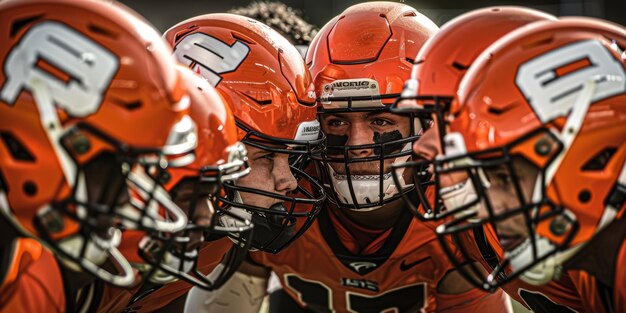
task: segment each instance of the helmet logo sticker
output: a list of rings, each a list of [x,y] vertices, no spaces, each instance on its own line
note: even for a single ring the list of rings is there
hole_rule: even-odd
[[[370,84],[370,81],[366,80],[358,81],[359,80],[355,81],[345,80],[347,81],[337,81],[332,83],[332,88],[338,90],[356,90],[365,89],[369,88]]]
[[[214,87],[220,83],[223,78],[219,75],[225,73],[234,72],[247,57],[250,51],[249,46],[238,40],[231,45],[229,45],[212,36],[202,33],[194,33],[183,38],[174,48],[174,55],[178,61],[186,65],[206,79]]]
[[[58,22],[46,21],[32,27],[11,51],[6,59],[3,68],[7,79],[0,90],[0,100],[10,104],[14,103],[22,90],[26,89],[33,93],[33,85],[36,80],[42,82],[50,92],[51,100],[70,115],[77,117],[84,117],[94,113],[99,109],[103,96],[119,66],[118,58],[99,44],[71,28]]]
[[[379,87],[377,81],[372,79],[359,78],[357,79],[348,79],[336,80],[330,84],[326,84],[323,88],[321,96],[321,102],[326,107],[340,107],[338,108],[348,107],[348,101],[342,100],[341,101],[333,100],[334,97],[353,97],[368,96],[373,97],[380,96]],[[363,100],[352,102],[352,107],[360,107],[383,106],[382,102],[379,100]]]
[[[311,121],[306,121],[299,124],[294,140],[300,140],[305,141],[318,139],[320,130],[320,124],[318,120]]]
[[[567,45],[536,57],[521,65],[516,76],[516,83],[519,88],[534,110],[540,120],[544,123],[558,117],[567,115],[572,109],[583,89],[583,85],[590,79],[597,80],[594,94],[591,99],[592,103],[626,91],[626,74],[620,61],[613,56],[600,42],[593,40],[586,40]]]

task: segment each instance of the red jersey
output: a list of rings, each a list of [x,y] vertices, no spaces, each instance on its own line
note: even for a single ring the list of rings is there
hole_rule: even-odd
[[[373,311],[380,312],[394,309],[401,312],[411,312],[420,311],[497,312],[500,306],[505,311],[503,298],[499,295],[491,295],[475,289],[459,295],[443,295],[437,292],[437,285],[445,275],[454,269],[443,252],[435,237],[434,228],[435,224],[419,222],[406,209],[393,228],[383,232],[368,244],[352,245],[356,239],[329,211],[329,207],[323,209],[317,219],[306,232],[283,251],[275,255],[261,252],[251,254],[253,260],[272,269],[278,276],[286,292],[302,306],[321,312]],[[364,253],[353,253],[357,249]],[[489,303],[495,299],[498,304]]]
[[[66,312],[66,307],[63,280],[59,266],[53,254],[34,239],[26,238],[16,238],[13,243],[1,252],[3,261],[0,266],[7,266],[0,269],[4,277],[0,276],[0,312],[12,313],[17,312]]]
[[[553,281],[545,285],[539,286],[526,283],[520,279],[515,279],[501,287],[509,296],[534,312],[540,313],[563,312],[596,312],[600,313],[604,312],[602,304],[592,297],[585,298],[584,295],[578,287],[580,283],[577,279],[581,278],[579,271],[566,271],[558,281]],[[496,236],[490,227],[486,227],[473,230],[467,237],[468,242],[463,243],[471,254],[472,259],[480,262],[484,268],[491,272],[493,264],[491,264],[485,259],[494,258],[499,258],[504,252],[499,247]]]
[[[127,289],[106,285],[102,300],[97,312],[153,312],[166,306],[185,294],[191,289],[192,285],[182,280],[163,285],[145,285],[141,284],[135,288]],[[233,245],[232,241],[225,237],[218,240],[203,244],[199,252],[198,266],[198,270],[205,275],[211,273],[220,262],[222,258]]]

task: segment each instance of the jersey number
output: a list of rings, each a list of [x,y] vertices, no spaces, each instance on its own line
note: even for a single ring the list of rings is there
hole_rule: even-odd
[[[214,88],[222,79],[221,74],[232,72],[236,70],[249,54],[250,48],[245,44],[238,40],[231,46],[213,37],[203,33],[194,33],[183,38],[175,47],[174,54],[178,61],[190,67],[207,80]]]
[[[427,292],[425,283],[419,283],[390,290],[384,293],[372,296],[353,292],[346,292],[347,308],[347,312],[397,312],[418,311],[426,306],[426,300]],[[315,310],[317,312],[334,312],[333,305],[332,292],[329,287],[320,282],[304,279],[299,277],[294,274],[285,274],[285,280],[286,286],[298,295],[300,302],[306,304],[307,308]]]

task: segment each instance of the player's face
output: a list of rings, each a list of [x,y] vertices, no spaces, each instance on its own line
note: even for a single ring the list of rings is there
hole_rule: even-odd
[[[87,196],[90,201],[105,204],[111,206],[121,206],[128,202],[130,198],[126,185],[126,180],[121,170],[121,166],[113,155],[104,154],[87,163],[84,169],[87,191]],[[112,215],[102,214],[96,214],[96,218],[98,227],[95,231],[101,238],[109,239],[113,234],[111,230],[118,222],[117,218]]]
[[[409,136],[410,130],[410,119],[404,116],[385,112],[372,113],[362,112],[356,113],[345,113],[325,114],[321,116],[321,127],[326,136],[330,146],[352,146],[363,145],[387,142],[400,139]],[[371,162],[361,162],[351,163],[349,169],[351,175],[379,175],[380,171],[380,161],[373,161]],[[348,150],[348,158],[363,158],[379,156],[382,152],[372,148],[368,149]],[[344,164],[333,163],[329,163],[338,174],[346,174],[346,170]],[[398,145],[395,147],[390,147],[388,151],[384,151],[385,154],[396,153],[402,151],[403,145]],[[384,161],[384,173],[389,173],[391,165],[395,159],[391,158]],[[330,148],[327,154],[338,157],[342,156],[343,151],[330,151]]]
[[[188,181],[183,181],[176,187],[176,191],[174,194],[173,200],[187,215],[190,221],[204,229],[208,228],[211,224],[211,220],[214,213],[214,208],[211,201],[207,195],[214,193],[216,187],[212,184],[195,184],[195,180],[186,180]],[[203,231],[200,229],[196,230],[193,230],[188,233],[189,241],[186,246],[187,251],[191,251],[197,249],[202,242]],[[201,195],[196,199],[194,199],[195,194]],[[191,210],[191,205],[194,205],[194,210]],[[196,192],[195,188],[199,188]]]
[[[512,174],[506,166],[502,166],[484,169],[485,174],[490,186],[486,189],[493,211],[494,215],[501,215],[507,212],[522,206],[522,199],[527,203],[531,203],[534,186],[539,172],[537,168],[524,159],[518,158],[513,161],[513,168],[521,189],[521,196],[516,192]],[[511,217],[496,223],[497,232],[502,247],[506,250],[510,250],[522,243],[528,236],[528,229],[525,224],[525,220],[522,214],[516,214]],[[484,202],[479,208],[478,217],[483,218],[488,216],[488,212]]]
[[[250,169],[250,173],[246,176],[237,180],[236,185],[244,187],[257,189],[281,195],[285,195],[297,188],[297,181],[293,175],[290,168],[288,155],[283,153],[276,153],[248,145],[246,145],[248,156]],[[281,200],[252,193],[240,192],[241,197],[244,204],[252,205],[264,208],[268,208],[277,203],[281,202]]]
[[[413,143],[413,151],[418,157],[428,161],[434,161],[437,156],[442,154],[442,150],[440,142],[440,137],[438,124],[438,119],[434,118],[430,127],[426,129],[420,138]],[[451,172],[444,175],[438,175],[437,179],[441,180],[439,185],[443,188],[458,184],[467,180],[468,176],[465,172]],[[434,174],[434,166],[430,165],[428,169],[431,175]],[[446,133],[448,130],[446,125]]]

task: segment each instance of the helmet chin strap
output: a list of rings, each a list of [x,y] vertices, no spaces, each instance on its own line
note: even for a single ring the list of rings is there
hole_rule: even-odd
[[[352,184],[354,195],[357,201],[356,205],[366,205],[390,198],[399,193],[400,190],[412,186],[405,183],[403,175],[405,170],[398,176],[401,183],[400,188],[395,184],[391,172],[383,174],[382,179],[380,175],[350,175],[350,177],[344,174],[339,174],[334,170],[330,164],[327,164],[332,184],[335,191],[339,197],[338,200],[345,204],[354,205],[353,197],[350,191],[350,183]],[[349,208],[348,210],[363,212],[373,211],[382,207],[380,206],[365,208]],[[398,164],[406,162],[411,156],[402,156],[395,159],[392,164]],[[413,145],[409,142],[403,148],[401,152],[410,151]],[[383,198],[378,200],[381,181],[383,186]]]

